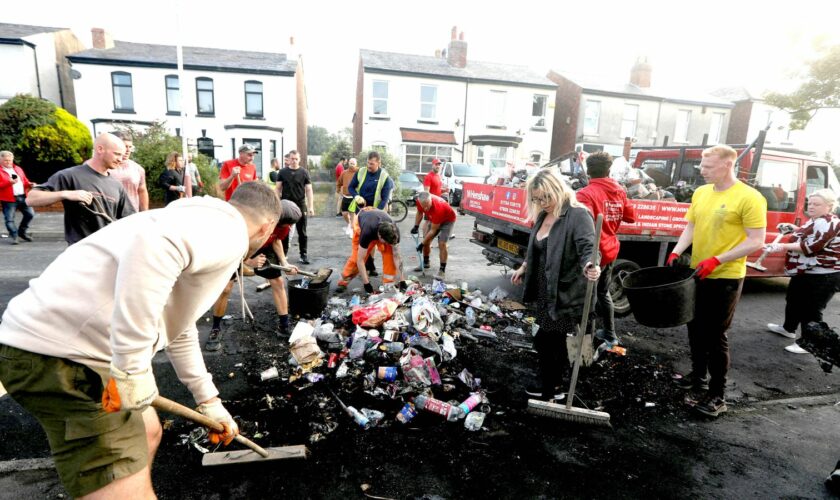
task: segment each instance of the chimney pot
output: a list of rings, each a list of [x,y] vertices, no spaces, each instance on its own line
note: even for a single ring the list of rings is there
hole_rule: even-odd
[[[451,32],[451,40],[456,40],[457,36],[457,26],[453,26]]]
[[[464,32],[462,31],[459,36],[459,40],[462,41],[464,41]]]
[[[113,39],[110,34],[101,28],[91,28],[92,40],[92,45],[94,49],[109,49],[114,47]]]

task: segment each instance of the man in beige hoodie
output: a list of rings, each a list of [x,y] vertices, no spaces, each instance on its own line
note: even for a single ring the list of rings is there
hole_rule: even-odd
[[[110,224],[65,250],[25,291],[10,301],[0,324],[0,380],[12,398],[36,417],[47,433],[56,467],[68,492],[75,498],[154,498],[150,474],[151,463],[161,438],[162,428],[154,409],[149,406],[158,394],[151,357],[164,348],[179,378],[191,392],[201,412],[223,424],[226,432],[211,434],[211,441],[229,443],[239,430],[222,403],[201,355],[195,322],[211,305],[244,259],[263,245],[279,220],[280,202],[273,190],[259,182],[247,182],[237,189],[229,203],[207,197],[178,200],[164,209],[141,212]]]

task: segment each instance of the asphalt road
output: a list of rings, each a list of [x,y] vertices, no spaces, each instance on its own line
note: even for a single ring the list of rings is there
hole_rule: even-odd
[[[822,482],[840,455],[837,437],[840,430],[840,376],[837,369],[826,374],[811,355],[793,355],[782,350],[789,340],[765,331],[765,323],[782,321],[786,279],[763,279],[747,282],[730,334],[732,353],[731,379],[726,391],[731,411],[715,421],[699,420],[674,427],[673,434],[682,436],[705,457],[694,465],[692,475],[702,487],[692,493],[698,497],[730,498],[757,497],[785,497],[828,498]],[[0,498],[55,498],[64,492],[50,465],[46,444],[37,426],[8,396],[0,397],[0,441],[21,440],[32,444],[18,455],[0,464]],[[66,247],[61,238],[60,215],[41,216],[32,227],[37,241],[10,247],[7,239],[0,239],[0,311]],[[447,282],[466,282],[489,293],[497,285],[515,292],[501,268],[486,266],[478,247],[467,242],[473,220],[461,216],[456,227],[456,238],[450,242],[450,257],[447,272]],[[618,320],[619,334],[629,349],[644,349],[672,360],[677,369],[688,370],[687,343],[685,328],[653,330],[639,326],[631,317]],[[338,217],[321,217],[310,222],[310,268],[332,267],[338,270],[342,267],[350,241],[341,233],[342,225]],[[413,214],[401,225],[405,233],[401,249],[409,269],[417,263],[408,232]],[[270,295],[253,293],[258,278],[247,278],[246,296],[251,305],[271,301]],[[827,309],[826,321],[833,326],[840,327],[840,297],[835,297]],[[157,356],[155,370],[159,378],[175,378],[164,356]],[[237,311],[240,303],[234,298],[228,311]],[[289,261],[296,263],[297,251],[293,245]],[[605,481],[612,475],[620,475],[622,471],[605,471]],[[199,324],[203,336],[209,327],[205,320]],[[433,252],[432,271],[436,270],[437,256]],[[187,399],[186,391],[171,397]],[[219,387],[223,393],[234,388]]]

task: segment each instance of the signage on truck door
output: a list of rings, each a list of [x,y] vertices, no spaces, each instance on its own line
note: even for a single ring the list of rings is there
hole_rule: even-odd
[[[499,186],[470,183],[463,191],[463,197],[461,201],[462,208],[527,227],[531,225],[527,220],[528,216],[527,209],[527,198],[526,191],[522,189]]]
[[[670,234],[678,237],[688,222],[684,218],[690,204],[668,201],[630,200],[636,211],[636,222],[632,224],[622,223],[620,227],[620,234],[646,235],[651,234]]]

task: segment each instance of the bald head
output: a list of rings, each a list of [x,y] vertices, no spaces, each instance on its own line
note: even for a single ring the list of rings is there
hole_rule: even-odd
[[[103,173],[107,170],[117,168],[122,161],[126,148],[123,140],[110,133],[103,133],[96,137],[94,144],[94,148],[93,157],[90,164],[93,168]]]

